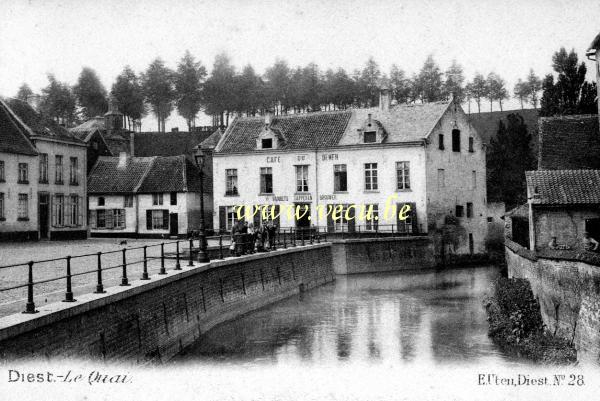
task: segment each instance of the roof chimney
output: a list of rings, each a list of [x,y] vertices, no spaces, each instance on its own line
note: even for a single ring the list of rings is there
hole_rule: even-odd
[[[267,128],[271,125],[272,119],[272,115],[271,111],[266,111],[264,117],[265,128]]]
[[[390,91],[388,87],[383,85],[380,89],[379,96],[379,109],[383,111],[389,111],[391,100]]]
[[[127,161],[127,153],[125,152],[120,152],[119,157],[119,161],[117,166],[118,168],[123,169],[126,167]]]

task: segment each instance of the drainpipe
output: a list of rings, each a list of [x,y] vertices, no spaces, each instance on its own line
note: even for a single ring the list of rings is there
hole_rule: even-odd
[[[316,195],[315,204],[315,209],[318,213],[319,200],[318,179],[319,179],[318,168],[318,156],[317,151],[318,153],[318,148],[315,148],[315,177],[316,175],[315,182],[315,197]],[[316,225],[318,226],[320,222],[318,219],[318,214],[316,215],[317,219],[317,223]]]
[[[135,236],[136,238],[139,237],[139,197],[137,193],[134,193],[136,203],[135,210]]]

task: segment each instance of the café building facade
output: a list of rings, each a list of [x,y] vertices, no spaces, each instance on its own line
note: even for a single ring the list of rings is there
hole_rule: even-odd
[[[485,145],[468,120],[460,105],[452,101],[409,105],[390,105],[388,91],[381,91],[379,108],[352,109],[341,111],[258,117],[237,117],[222,136],[213,153],[214,227],[227,232],[237,219],[236,207],[243,205],[250,213],[265,205],[275,205],[280,213],[276,223],[281,227],[326,226],[329,232],[364,230],[391,231],[425,235],[441,228],[447,215],[456,216],[465,230],[465,237],[456,253],[483,252],[486,233]],[[373,220],[358,219],[361,207],[372,211]],[[299,209],[304,216],[299,218],[286,212],[290,207]],[[245,217],[256,224],[264,217],[259,213]],[[331,213],[332,209],[354,218],[347,220]]]

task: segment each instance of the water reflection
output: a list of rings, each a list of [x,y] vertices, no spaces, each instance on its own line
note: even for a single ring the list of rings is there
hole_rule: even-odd
[[[329,363],[364,362],[391,364],[417,362],[449,363],[464,362],[506,362],[506,357],[488,340],[486,316],[481,301],[491,282],[498,275],[497,268],[483,267],[438,272],[377,274],[338,277],[336,283],[319,288],[249,314],[236,321],[221,325],[207,332],[185,353],[175,358],[174,362],[188,361],[246,363]]]

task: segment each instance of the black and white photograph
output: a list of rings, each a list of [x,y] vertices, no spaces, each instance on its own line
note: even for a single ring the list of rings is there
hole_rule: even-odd
[[[179,0],[0,0],[0,400],[278,400],[594,400],[600,392],[600,5],[597,0],[397,0]]]

